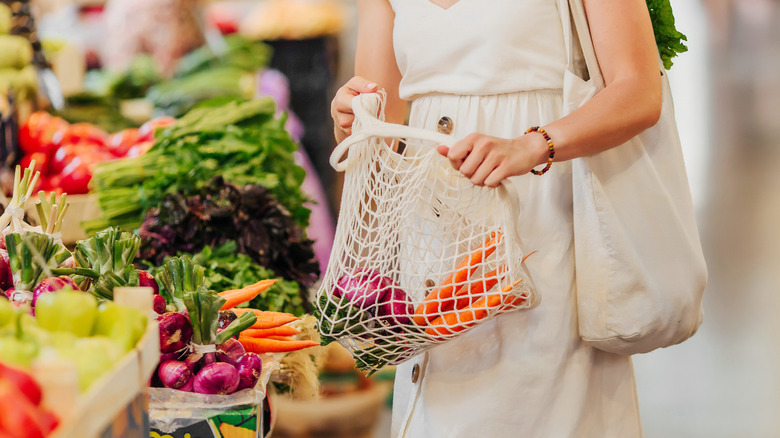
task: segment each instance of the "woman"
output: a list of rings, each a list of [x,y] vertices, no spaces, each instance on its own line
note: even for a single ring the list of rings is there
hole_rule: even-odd
[[[398,367],[393,410],[393,435],[415,437],[567,437],[630,438],[642,436],[631,359],[591,348],[578,338],[572,228],[572,187],[570,159],[590,155],[620,145],[657,122],[661,112],[662,89],[657,50],[645,0],[583,0],[595,49],[607,86],[580,109],[563,118],[562,88],[567,59],[561,16],[558,0],[358,0],[359,22],[355,77],[339,89],[331,105],[337,142],[349,137],[352,120],[351,100],[355,95],[383,89],[387,92],[386,120],[402,124],[407,104],[411,101],[410,125],[447,132],[460,140],[450,149],[440,145],[438,151],[475,184],[494,187],[508,177],[517,190],[524,211],[518,218],[525,246],[541,251],[525,263],[543,300],[535,309],[507,313]],[[527,133],[527,127],[542,127]]]

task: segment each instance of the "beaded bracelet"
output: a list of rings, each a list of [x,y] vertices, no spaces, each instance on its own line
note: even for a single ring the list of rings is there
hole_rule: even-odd
[[[548,161],[545,167],[540,171],[535,170],[531,168],[531,173],[541,176],[547,172],[551,167],[554,157],[555,153],[554,148],[554,144],[548,134],[542,127],[535,126],[528,129],[525,133],[526,134],[533,132],[537,132],[541,134],[545,139],[547,143],[549,151],[549,156]]]

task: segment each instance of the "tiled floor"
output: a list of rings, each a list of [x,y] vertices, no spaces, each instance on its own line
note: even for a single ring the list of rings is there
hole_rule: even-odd
[[[689,38],[689,51],[678,58],[670,73],[678,120],[710,276],[705,298],[705,322],[695,337],[683,344],[634,358],[640,402],[646,438],[780,438],[780,26],[780,2],[775,0],[672,0],[678,26]],[[722,20],[714,20],[703,5],[730,4]],[[389,418],[385,413],[376,438],[388,436]]]

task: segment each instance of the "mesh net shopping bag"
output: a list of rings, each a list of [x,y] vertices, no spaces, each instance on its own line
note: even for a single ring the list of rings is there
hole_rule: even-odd
[[[454,138],[439,133],[383,122],[383,95],[363,94],[352,100],[355,118],[352,135],[335,149],[330,162],[336,170],[345,172],[344,187],[333,250],[316,301],[320,332],[325,339],[337,341],[351,351],[359,367],[371,371],[400,363],[439,343],[445,342],[506,311],[531,308],[539,300],[522,263],[525,256],[516,227],[517,199],[508,183],[495,189],[476,186],[452,168],[447,160],[435,151],[438,144],[452,145]]]

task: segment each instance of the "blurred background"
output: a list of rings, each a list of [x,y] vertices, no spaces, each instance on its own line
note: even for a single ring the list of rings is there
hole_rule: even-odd
[[[688,51],[677,57],[669,73],[689,177],[710,275],[705,301],[705,321],[698,334],[684,344],[635,357],[640,407],[647,438],[780,438],[780,199],[780,0],[672,0],[678,29],[687,36]],[[355,0],[240,0],[232,1],[158,0],[61,0],[1,1],[12,6],[16,31],[31,40],[32,53],[6,61],[14,68],[0,75],[0,97],[13,95],[13,117],[20,121],[43,107],[61,108],[60,115],[71,122],[89,121],[112,133],[160,116],[179,116],[200,100],[221,95],[271,95],[290,115],[287,127],[303,147],[298,159],[310,173],[305,188],[316,201],[309,231],[322,266],[326,263],[339,200],[340,180],[327,163],[333,145],[329,106],[334,90],[352,75],[356,29]],[[351,359],[333,348],[319,372],[321,400],[281,399],[274,437],[389,437],[392,369],[368,380],[355,372]],[[248,56],[201,77],[178,60],[200,48],[209,56],[230,53],[240,45]],[[69,192],[87,191],[86,183],[76,178],[59,178],[59,184],[71,184]],[[25,151],[3,149],[1,158],[8,164],[25,158]],[[0,58],[12,56],[12,47],[0,48]],[[0,98],[0,111],[8,115],[8,102]]]

